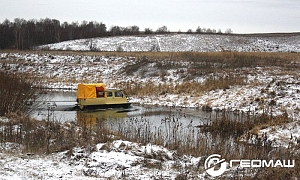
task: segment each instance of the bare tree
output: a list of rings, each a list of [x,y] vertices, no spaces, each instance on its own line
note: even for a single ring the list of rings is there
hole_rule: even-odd
[[[165,26],[161,26],[163,27],[159,27],[156,32],[157,33],[167,33],[168,32],[168,28]]]
[[[198,26],[196,30],[196,33],[200,34],[201,32],[202,34],[202,30],[200,26]]]
[[[187,32],[188,34],[192,34],[193,33],[192,29],[188,29]]]
[[[152,29],[148,28],[145,28],[144,33],[147,34],[153,34],[153,33]]]
[[[229,29],[226,29],[225,33],[228,34],[232,34],[234,32],[230,29],[232,28],[227,28]]]

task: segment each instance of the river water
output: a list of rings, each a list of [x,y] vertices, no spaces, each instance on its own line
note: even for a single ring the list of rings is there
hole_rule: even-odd
[[[105,109],[101,109],[94,111],[75,111],[72,109],[76,103],[76,91],[49,91],[38,109],[33,112],[33,117],[39,120],[47,120],[63,122],[78,121],[78,116],[83,115],[93,117],[99,119],[99,118],[107,120],[116,119],[130,119],[134,117],[147,117],[153,124],[160,125],[162,119],[167,118],[180,118],[180,122],[184,125],[196,126],[207,122],[211,115],[211,113],[205,112],[201,110],[192,108],[181,108],[167,107],[133,104],[129,109],[117,108]]]
[[[199,130],[198,126],[209,123],[211,113],[205,112],[199,109],[166,107],[156,106],[146,106],[134,104],[128,109],[119,108],[105,109],[93,111],[74,111],[72,109],[76,103],[76,92],[72,91],[49,91],[40,108],[35,111],[32,116],[39,120],[47,120],[59,122],[75,122],[82,125],[96,126],[105,122],[105,126],[110,130],[131,138],[140,138],[138,137],[153,139],[158,137],[164,137],[160,140],[165,143],[171,140],[183,138],[187,139],[187,136],[191,136],[196,140],[197,133]]]

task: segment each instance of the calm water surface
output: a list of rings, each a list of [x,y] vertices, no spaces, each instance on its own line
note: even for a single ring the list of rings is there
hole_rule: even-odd
[[[73,111],[72,108],[76,103],[76,92],[72,91],[50,91],[47,95],[40,108],[34,112],[33,117],[37,118],[38,120],[47,119],[54,121],[64,122],[73,121],[78,121],[78,117],[82,115],[99,119],[111,120],[116,119],[120,120],[131,119],[134,117],[138,118],[141,117],[147,117],[153,124],[160,125],[162,119],[168,118],[172,118],[172,120],[180,118],[180,122],[185,125],[191,125],[196,126],[207,122],[211,115],[210,113],[204,112],[198,109],[188,108],[161,107],[159,106],[149,106],[133,105],[128,109],[119,108],[111,109],[102,109],[95,111]]]
[[[186,108],[181,108],[153,106],[132,105],[129,109],[117,108],[119,109],[105,109],[94,111],[73,111],[72,108],[76,103],[76,92],[68,91],[49,91],[42,105],[38,110],[34,112],[33,117],[39,120],[43,119],[48,120],[62,122],[67,122],[74,121],[81,125],[87,125],[96,126],[101,122],[105,122],[105,125],[111,130],[131,136],[136,136],[148,134],[154,136],[158,136],[163,134],[166,139],[173,137],[181,137],[190,134],[193,129],[195,132],[199,130],[196,126],[207,124],[210,118],[211,114],[198,109]]]

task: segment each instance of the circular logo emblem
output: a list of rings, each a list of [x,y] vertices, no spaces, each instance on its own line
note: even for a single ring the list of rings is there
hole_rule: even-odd
[[[226,170],[226,164],[225,159],[220,159],[221,157],[221,155],[217,154],[212,154],[205,160],[205,164],[204,165],[206,172],[210,175],[214,177],[222,175]],[[216,166],[220,166],[220,168],[219,169],[215,169]]]

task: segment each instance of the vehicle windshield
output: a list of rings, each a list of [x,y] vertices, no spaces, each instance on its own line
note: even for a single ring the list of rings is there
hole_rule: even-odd
[[[124,94],[120,91],[116,91],[115,93],[115,97],[122,97],[123,95]]]

